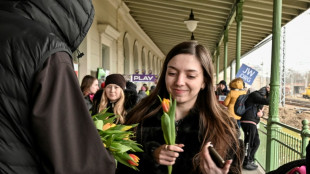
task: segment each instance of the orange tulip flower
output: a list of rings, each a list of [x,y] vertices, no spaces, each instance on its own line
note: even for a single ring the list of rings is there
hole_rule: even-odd
[[[104,131],[112,127],[115,127],[116,125],[117,124],[110,123],[106,123],[105,125],[104,123],[102,130]]]
[[[140,159],[135,155],[133,154],[129,154],[129,156],[130,156],[132,160],[128,160],[128,162],[129,164],[134,166],[138,166],[138,163]]]
[[[165,98],[162,100],[162,107],[164,112],[168,113],[170,108],[170,100]]]

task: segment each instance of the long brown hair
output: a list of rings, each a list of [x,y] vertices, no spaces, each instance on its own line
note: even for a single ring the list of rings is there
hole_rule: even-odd
[[[153,92],[149,96],[145,98],[135,107],[131,111],[127,116],[128,119],[125,124],[139,123],[158,112],[161,108],[161,106],[157,96],[158,95],[162,98],[168,98],[169,94],[166,88],[165,81],[165,77],[169,61],[175,56],[179,54],[190,54],[195,56],[201,64],[203,71],[205,87],[199,93],[194,107],[199,110],[200,123],[199,128],[199,136],[202,141],[201,149],[207,142],[211,141],[214,146],[221,156],[226,157],[230,153],[229,150],[233,150],[235,154],[239,155],[239,148],[237,128],[234,121],[232,121],[227,110],[222,107],[217,100],[214,92],[213,83],[213,75],[214,73],[212,59],[208,50],[203,46],[195,42],[184,42],[175,46],[168,54],[164,62],[162,71],[157,85]],[[194,167],[199,167],[199,154],[196,154],[195,158],[193,159]],[[236,158],[240,161],[237,163],[241,165],[240,157]],[[240,165],[239,165],[237,170],[241,171]]]
[[[88,95],[89,89],[95,80],[96,80],[98,79],[90,75],[87,75],[85,76],[84,77],[81,84],[81,90],[83,94],[83,96],[84,96]]]

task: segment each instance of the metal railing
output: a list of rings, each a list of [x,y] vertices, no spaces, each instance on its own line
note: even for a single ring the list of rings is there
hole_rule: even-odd
[[[276,138],[274,139],[276,146],[275,151],[278,153],[274,153],[277,155],[275,160],[277,160],[277,164],[276,168],[282,165],[292,161],[305,158],[306,154],[306,146],[308,145],[310,134],[309,125],[308,127],[309,121],[304,119],[302,122],[303,125],[302,130],[297,129],[282,123],[276,122],[271,123],[279,126],[279,129],[275,131]],[[259,125],[260,145],[255,157],[258,162],[262,167],[264,169],[266,169],[266,158],[267,136],[267,128],[266,119],[262,119]]]

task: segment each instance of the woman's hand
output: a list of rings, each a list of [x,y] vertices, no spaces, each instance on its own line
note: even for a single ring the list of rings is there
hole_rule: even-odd
[[[230,166],[232,162],[232,160],[227,160],[223,168],[218,168],[214,162],[213,161],[209,153],[208,147],[210,146],[211,142],[208,142],[203,148],[200,157],[200,168],[203,174],[227,174],[229,171]]]
[[[174,164],[176,159],[179,155],[179,152],[183,152],[182,146],[183,148],[184,146],[184,144],[167,145],[165,144],[155,149],[154,154],[153,154],[155,159],[158,164],[165,165],[172,165]]]

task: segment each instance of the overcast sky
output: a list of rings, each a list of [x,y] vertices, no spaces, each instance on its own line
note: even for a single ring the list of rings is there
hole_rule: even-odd
[[[308,10],[290,22],[285,26],[286,30],[286,49],[285,53],[286,61],[286,69],[292,69],[297,71],[301,73],[305,73],[310,71],[310,8]],[[247,55],[241,59],[241,63],[244,63],[250,66],[257,65],[263,65],[263,69],[264,73],[270,73],[271,55],[271,46],[272,42],[270,41],[258,49]]]

